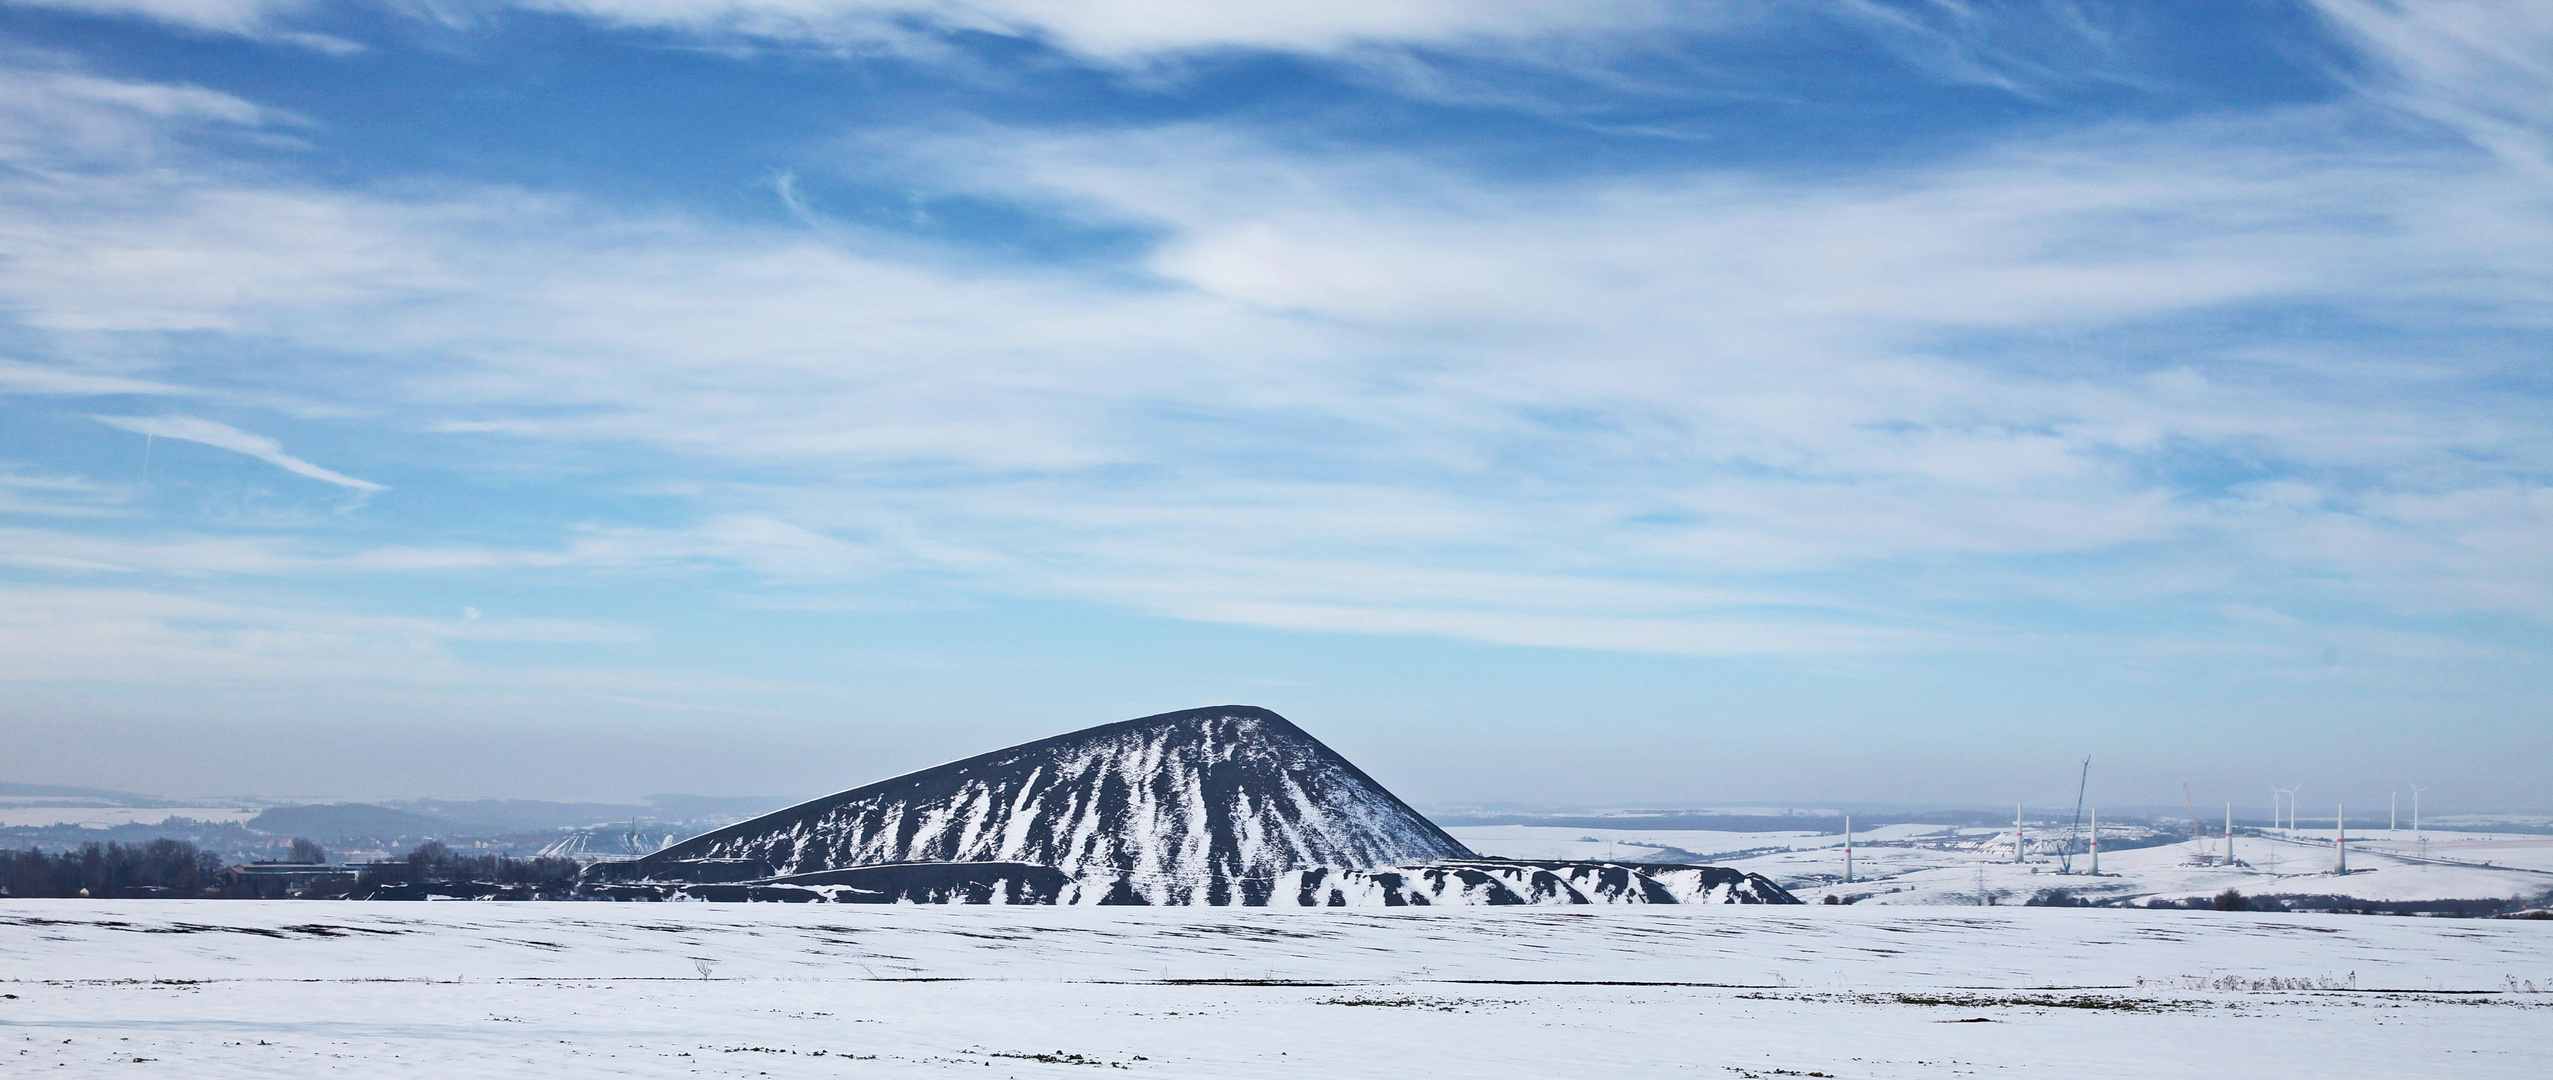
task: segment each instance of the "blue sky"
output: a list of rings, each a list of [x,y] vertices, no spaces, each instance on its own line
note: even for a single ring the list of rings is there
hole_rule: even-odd
[[[1131,0],[11,1],[0,12],[0,667],[13,779],[191,792],[624,798],[656,791],[810,794],[1076,726],[1202,704],[1252,702],[1285,711],[1422,805],[2062,801],[2080,756],[2110,803],[2266,802],[2273,781],[2371,804],[2413,782],[2450,808],[2553,805],[2553,482],[2545,359],[2553,305],[2553,13],[2501,3],[1443,2],[1184,4]]]

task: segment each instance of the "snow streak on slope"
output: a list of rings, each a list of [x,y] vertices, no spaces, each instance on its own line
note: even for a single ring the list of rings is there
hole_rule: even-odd
[[[728,860],[759,873],[729,876],[791,875],[882,864],[937,863],[1021,863],[1052,868],[1118,902],[1168,904],[1264,903],[1285,871],[1320,866],[1367,868],[1471,858],[1470,852],[1336,753],[1272,711],[1230,705],[1147,717],[1028,743],[819,799],[693,838],[620,869],[623,876],[693,877],[699,860]]]

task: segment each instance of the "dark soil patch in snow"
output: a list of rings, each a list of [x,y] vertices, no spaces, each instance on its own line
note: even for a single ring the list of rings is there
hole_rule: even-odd
[[[1899,1004],[1929,1006],[1953,1006],[1966,1008],[1995,1006],[2010,1007],[2064,1008],[2125,1011],[2162,1011],[2177,1007],[2176,1003],[2142,999],[2085,995],[2066,997],[2051,995],[2022,995],[1997,998],[1974,995],[1942,995],[1899,993],[1884,998]]]
[[[1469,1012],[1473,1006],[1513,1006],[1520,1002],[1471,999],[1417,997],[1358,997],[1325,999],[1313,1004],[1358,1007],[1415,1008],[1446,1012]]]
[[[737,1046],[731,1047],[703,1048],[716,1050],[722,1053],[759,1053],[781,1055],[793,1055],[813,1057],[836,1057],[851,1060],[876,1060],[877,1054],[863,1055],[851,1053],[839,1053],[827,1050],[803,1051],[757,1046]]]
[[[1076,1053],[1057,1051],[1049,1053],[1028,1053],[991,1051],[986,1053],[986,1057],[1033,1061],[1052,1064],[1064,1064],[1125,1069],[1130,1068],[1128,1064],[1097,1059]],[[1147,1060],[1138,1056],[1131,1060]]]
[[[2111,1011],[2178,1011],[2205,1007],[2207,1003],[2097,995],[1933,993],[1900,993],[1874,994],[1741,994],[1736,997],[1747,1000],[1827,1001],[1861,1004],[1895,1004],[1930,1007],[1943,1006],[1967,1009],[1982,1008],[2060,1008]]]

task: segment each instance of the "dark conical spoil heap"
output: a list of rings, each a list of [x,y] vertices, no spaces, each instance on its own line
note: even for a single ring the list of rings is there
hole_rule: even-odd
[[[923,770],[809,802],[692,838],[640,860],[641,867],[674,871],[682,861],[731,860],[783,877],[882,864],[937,863],[1025,863],[1147,903],[1260,903],[1278,875],[1301,867],[1379,867],[1473,857],[1469,851],[1327,746],[1272,711],[1241,705],[1164,714],[1086,729]]]
[[[1048,738],[871,784],[706,833],[636,860],[595,865],[587,873],[598,894],[856,902],[1084,903],[1321,906],[1584,903],[1796,903],[1785,891],[1759,876],[1719,868],[1523,862],[1481,859],[1325,745],[1273,712],[1249,706],[1227,706],[1158,715]]]

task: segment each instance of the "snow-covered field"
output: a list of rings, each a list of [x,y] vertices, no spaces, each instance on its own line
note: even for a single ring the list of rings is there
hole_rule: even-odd
[[[1099,1071],[1182,1077],[1519,1076],[1622,1075],[1909,1077],[1989,1074],[2106,1077],[2252,1075],[2383,1076],[2533,1077],[2553,1047],[2553,922],[2061,909],[1711,908],[1313,910],[171,901],[0,901],[0,1058],[10,1075],[415,1076],[1074,1076]]]
[[[2042,890],[2061,889],[2092,899],[2208,897],[2229,888],[2251,895],[2330,895],[2385,902],[2482,899],[2537,895],[2553,889],[2553,876],[2505,869],[2417,862],[2388,856],[2352,842],[2349,875],[2334,874],[2335,856],[2329,845],[2245,837],[2236,839],[2237,866],[2195,865],[2193,845],[2187,843],[2103,853],[2100,878],[2087,875],[2088,860],[2077,856],[2074,875],[2059,875],[2057,861],[2034,856],[2029,864],[2013,864],[2008,856],[1984,858],[1919,849],[1859,848],[1856,852],[1856,882],[1808,884],[1792,891],[1813,902],[1830,893],[1865,896],[1864,904],[1975,904],[1982,892],[2005,904],[2019,903]],[[1774,857],[1731,864],[1779,879],[1782,871],[1837,873],[1835,865],[1811,869],[1799,858]],[[1835,864],[1835,857],[1822,853],[1816,858]],[[2221,839],[2207,850],[2221,853]]]
[[[2434,830],[2424,831],[2416,841],[2407,830],[2369,833],[2363,842],[2353,835],[2352,844],[2364,849],[2467,865],[2522,868],[2553,873],[2553,836],[2534,834],[2503,834]]]
[[[1520,826],[1467,827],[1448,830],[1476,851],[1501,857],[1653,860],[1678,849],[1720,866],[1765,875],[1812,903],[1833,894],[1872,904],[1926,905],[2018,904],[2045,890],[2062,889],[2092,901],[2210,896],[2229,888],[2251,895],[2330,895],[2382,902],[2472,900],[2541,895],[2553,885],[2553,836],[2427,831],[2426,857],[2407,833],[2352,834],[2349,875],[2337,875],[2328,835],[2299,830],[2295,839],[2240,835],[2235,841],[2236,866],[2222,865],[2222,839],[2103,852],[2098,878],[2082,853],[2073,858],[2074,875],[2059,874],[2060,860],[2034,851],[2026,862],[2014,862],[2009,831],[1893,824],[1856,835],[1852,883],[1845,883],[1842,837],[1834,834],[1575,829]],[[2218,865],[2198,865],[2202,846]]]

